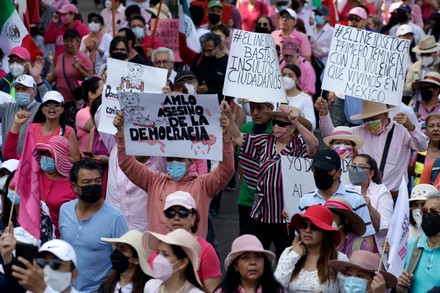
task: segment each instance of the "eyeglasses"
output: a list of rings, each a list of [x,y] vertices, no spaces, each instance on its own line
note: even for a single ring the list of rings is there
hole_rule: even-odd
[[[273,120],[273,125],[278,125],[280,127],[286,127],[292,125],[290,122],[286,122],[277,120]]]
[[[43,103],[43,107],[53,107],[57,108],[61,107],[61,103],[55,102],[45,102],[47,103]]]
[[[362,19],[360,17],[356,16],[350,16],[349,15],[348,20],[352,22],[356,22],[356,23],[361,21]]]
[[[42,257],[40,257],[35,259],[36,262],[43,270],[45,266],[48,265],[54,270],[59,270],[59,269],[63,262],[59,259],[56,258],[49,261]]]
[[[298,226],[299,230],[307,230],[309,227],[311,231],[317,231],[321,228],[319,228],[315,225],[313,223],[309,223],[305,221],[300,221],[302,222],[299,222]]]
[[[351,165],[348,167],[349,171],[353,171],[360,172],[365,170],[366,169],[371,169],[370,167],[362,166],[355,166]]]
[[[421,210],[422,214],[428,214],[428,213],[435,216],[440,216],[440,209],[436,207],[432,207],[428,208],[424,207]]]
[[[258,25],[256,26],[261,27],[265,27],[263,28],[269,27],[269,23],[265,22],[260,22],[256,24]]]
[[[187,218],[190,214],[193,214],[193,210],[191,210],[184,208],[176,209],[170,208],[166,210],[165,209],[164,213],[167,218],[172,219],[177,215],[181,218],[183,219]]]

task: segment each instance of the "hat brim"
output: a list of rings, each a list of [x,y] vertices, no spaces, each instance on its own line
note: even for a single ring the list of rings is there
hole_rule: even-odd
[[[426,80],[421,80],[414,82],[414,86],[417,88],[419,88],[424,84],[432,84],[437,86],[440,87],[440,83],[436,82],[433,80],[428,79]]]
[[[354,263],[351,263],[347,261],[331,260],[330,262],[329,260],[329,265],[334,269],[344,275],[345,275],[347,268],[353,268],[358,269],[362,271],[366,271],[374,274],[377,270],[372,270],[366,269],[362,266]],[[381,270],[380,269],[380,273],[384,276],[386,287],[387,288],[394,288],[397,284],[397,278],[392,274],[388,272]]]
[[[246,249],[237,251],[233,252],[230,252],[227,256],[224,262],[225,268],[226,271],[228,268],[235,260],[237,258],[241,255],[247,252],[252,252],[263,253],[269,260],[271,264],[271,266],[273,266],[275,261],[275,255],[273,252],[266,250],[257,250]]]
[[[289,112],[285,112],[269,111],[262,111],[262,113],[269,116],[273,118],[280,118],[286,121],[286,122],[290,122],[289,117]],[[312,125],[310,121],[309,121],[305,118],[301,116],[298,117],[298,122],[299,122],[310,131],[312,131]],[[299,108],[298,111],[300,111]]]
[[[355,213],[346,209],[329,206],[325,206],[328,208],[333,212],[334,212],[341,215],[347,219],[348,221],[348,227],[349,231],[350,231],[358,236],[363,236],[366,230],[366,226],[365,223],[362,218]]]
[[[389,107],[389,108],[379,111],[354,115],[349,118],[352,120],[361,120],[375,116],[381,114],[386,113],[394,109],[396,107]]]
[[[60,156],[59,157],[57,153],[54,149],[50,144],[42,143],[37,143],[35,147],[36,151],[42,151],[44,150],[49,151],[54,159],[57,171],[63,176],[69,178],[70,176],[70,169],[72,168],[72,164],[68,159],[68,157]]]
[[[342,140],[346,140],[351,141],[355,144],[355,148],[356,150],[362,147],[363,143],[363,141],[359,136],[355,135],[331,135],[323,138],[323,142],[328,146],[329,146],[329,143],[333,140],[338,140],[338,139]]]
[[[411,50],[415,53],[431,53],[436,52],[440,50],[440,44],[436,43],[436,47],[435,45],[433,48],[425,50],[421,50],[419,47],[420,46],[416,46]]]
[[[312,161],[312,163],[311,167],[314,168],[315,168],[328,172],[333,170],[337,168],[336,167],[334,164],[326,162],[327,161]]]
[[[293,227],[298,234],[299,232],[299,221],[303,219],[307,219],[311,221],[314,225],[323,230],[332,234],[333,236],[335,246],[338,246],[341,240],[341,235],[339,231],[332,226],[329,225],[325,223],[320,219],[319,218],[304,214],[300,214],[296,213],[298,214],[293,215],[290,222],[289,227]]]
[[[19,84],[29,88],[37,89],[36,87],[32,86],[29,87],[29,86],[20,82],[16,81],[15,81],[11,83],[11,87],[15,87],[15,86],[19,85]]]

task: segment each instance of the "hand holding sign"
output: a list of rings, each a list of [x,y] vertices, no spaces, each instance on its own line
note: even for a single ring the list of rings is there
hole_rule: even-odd
[[[123,135],[124,131],[124,116],[122,112],[118,111],[115,116],[113,121],[113,125],[115,126],[117,130],[117,134],[119,135]]]
[[[315,109],[319,112],[320,116],[327,116],[328,112],[328,104],[326,100],[319,96],[315,103]]]

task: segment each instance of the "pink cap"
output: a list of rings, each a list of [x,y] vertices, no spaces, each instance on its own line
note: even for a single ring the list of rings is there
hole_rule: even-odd
[[[368,16],[366,12],[363,8],[359,7],[355,7],[351,9],[348,14],[350,15],[354,15],[358,16],[363,19],[365,20],[369,17]]]
[[[282,42],[282,55],[288,55],[295,56],[300,46],[299,42],[295,39],[291,37],[285,37]]]
[[[196,204],[194,199],[190,193],[183,191],[177,191],[168,195],[165,201],[164,210],[166,210],[171,207],[174,206],[181,206],[188,209],[196,209]]]
[[[22,59],[29,60],[30,60],[30,54],[28,50],[26,48],[17,46],[18,47],[14,47],[10,52],[8,56],[10,56],[14,55]]]
[[[60,14],[73,13],[78,14],[78,10],[77,6],[73,5],[75,4],[67,4],[62,7],[62,8],[57,11]]]

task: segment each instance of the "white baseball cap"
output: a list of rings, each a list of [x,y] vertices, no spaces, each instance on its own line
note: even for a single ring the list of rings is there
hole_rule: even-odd
[[[30,244],[35,246],[39,246],[40,242],[40,240],[35,238],[34,236],[21,227],[15,227],[14,230],[14,236],[18,242],[24,243],[26,244]]]
[[[171,207],[174,206],[180,206],[184,207],[188,209],[196,209],[196,204],[194,199],[190,193],[183,191],[177,191],[168,195],[165,201],[164,210],[166,210]]]
[[[297,19],[297,15],[295,11],[294,10],[290,8],[287,8],[282,10],[281,9],[280,14],[286,11],[292,18]]]
[[[75,266],[77,265],[77,259],[76,254],[74,249],[70,244],[65,241],[59,239],[55,239],[53,240],[47,241],[47,242],[43,244],[39,250],[39,253],[46,252],[52,253],[52,254],[63,261],[72,261]]]
[[[1,164],[0,169],[2,169],[4,168],[11,172],[15,171],[17,169],[19,162],[20,161],[15,159],[12,159],[5,161]]]
[[[402,24],[404,25],[400,25],[397,30],[396,35],[397,37],[408,34],[409,33],[413,33],[414,35],[414,32],[411,26],[410,26],[406,24]]]
[[[426,200],[428,195],[434,194],[438,192],[437,188],[432,185],[428,184],[418,184],[412,189],[409,201]]]
[[[18,76],[16,80],[10,84],[12,85],[10,86],[14,87],[19,84],[21,84],[27,87],[37,89],[37,87],[36,83],[34,79],[31,75],[24,74],[19,76]]]
[[[42,98],[42,102],[43,104],[49,101],[54,101],[62,104],[64,103],[64,99],[62,95],[57,91],[51,90],[53,91],[48,91]]]

